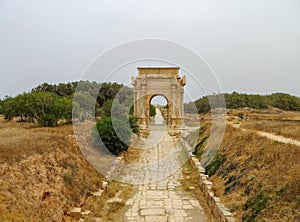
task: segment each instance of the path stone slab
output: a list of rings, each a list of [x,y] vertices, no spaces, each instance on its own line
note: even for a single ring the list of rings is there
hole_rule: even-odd
[[[168,222],[168,217],[166,216],[145,216],[145,221],[148,222]]]
[[[161,216],[165,215],[165,210],[163,209],[142,209],[144,210],[140,210],[142,211],[140,212],[142,216]]]

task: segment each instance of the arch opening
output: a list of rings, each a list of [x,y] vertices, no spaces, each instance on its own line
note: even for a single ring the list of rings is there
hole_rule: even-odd
[[[149,112],[150,124],[153,125],[167,125],[168,123],[168,119],[169,109],[168,111],[169,104],[168,100],[164,95],[158,94],[159,95],[154,95],[150,97],[149,102]]]

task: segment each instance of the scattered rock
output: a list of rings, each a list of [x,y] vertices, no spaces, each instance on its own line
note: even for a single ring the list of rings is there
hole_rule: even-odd
[[[80,219],[81,215],[81,208],[76,208],[76,207],[72,209],[71,208],[70,215],[70,216],[78,220]]]

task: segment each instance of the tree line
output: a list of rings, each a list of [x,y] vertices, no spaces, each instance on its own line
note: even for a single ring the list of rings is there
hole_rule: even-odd
[[[36,122],[43,126],[55,126],[62,122],[70,122],[72,118],[72,113],[75,118],[81,121],[91,117],[94,114],[99,115],[101,108],[107,100],[113,100],[117,95],[121,88],[127,89],[121,91],[124,93],[120,93],[119,98],[122,102],[129,102],[133,97],[132,89],[121,84],[115,83],[101,83],[85,81],[79,81],[81,82],[76,82],[53,84],[44,83],[34,88],[29,92],[23,93],[14,97],[6,97],[2,100],[0,100],[0,113],[4,115],[6,120],[11,120],[14,118],[18,117],[20,122]]]
[[[222,107],[224,105],[220,103],[218,104],[220,96],[224,96],[226,108],[241,108],[246,107],[260,109],[265,109],[269,107],[273,107],[289,111],[300,111],[300,98],[295,96],[284,93],[274,93],[270,95],[266,95],[248,94],[234,92],[232,93],[216,94],[202,97],[197,100],[193,102],[185,103],[184,105],[184,109],[186,113],[205,113],[210,111],[210,103],[214,103],[213,104],[215,108]]]
[[[83,121],[86,119],[94,119],[96,115],[96,124],[92,135],[96,146],[101,145],[105,145],[110,152],[117,155],[127,150],[130,143],[131,134],[139,134],[138,118],[133,115],[133,89],[122,84],[106,82],[102,83],[84,81],[76,82],[53,84],[44,83],[32,89],[30,92],[21,94],[14,97],[7,97],[0,101],[0,113],[4,115],[6,120],[11,120],[17,117],[19,122],[36,122],[42,126],[56,126],[62,123],[69,123],[73,120]]]

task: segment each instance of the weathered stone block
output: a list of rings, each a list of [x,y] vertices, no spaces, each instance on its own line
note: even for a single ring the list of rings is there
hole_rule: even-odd
[[[140,213],[141,213],[142,216],[161,216],[165,215],[165,213],[164,209],[160,209],[162,208],[158,209],[142,209]]]

